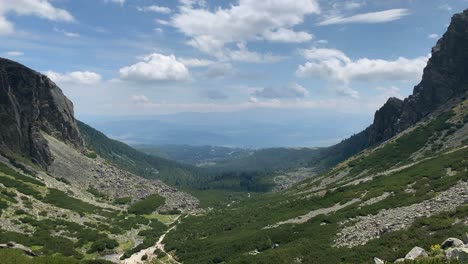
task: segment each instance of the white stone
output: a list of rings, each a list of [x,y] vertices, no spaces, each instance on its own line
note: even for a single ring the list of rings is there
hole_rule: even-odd
[[[460,247],[464,245],[463,241],[459,239],[455,238],[448,238],[441,244],[441,248],[444,249],[450,248],[453,247]]]
[[[374,259],[374,264],[384,264],[386,263],[382,260],[376,257]]]
[[[419,257],[427,257],[428,255],[426,251],[423,248],[419,247],[414,247],[405,257],[405,259],[412,260],[413,260]]]

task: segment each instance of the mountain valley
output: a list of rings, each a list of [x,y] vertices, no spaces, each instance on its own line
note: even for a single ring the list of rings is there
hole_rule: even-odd
[[[73,104],[53,81],[45,75],[9,59],[0,58],[0,263],[11,264],[70,263],[74,264],[205,263],[410,263],[417,264],[468,263],[468,9],[453,16],[446,32],[434,46],[421,80],[410,96],[403,100],[392,97],[375,113],[373,123],[362,131],[332,146],[313,148],[244,148],[212,146],[169,145],[155,146],[150,144],[130,146],[115,139],[76,119]]]

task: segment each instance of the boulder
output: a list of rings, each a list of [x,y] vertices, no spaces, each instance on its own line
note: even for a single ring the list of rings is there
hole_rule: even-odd
[[[407,261],[403,258],[400,258],[398,259],[393,263],[401,263]]]
[[[382,260],[376,257],[374,257],[374,264],[384,264],[386,263]]]
[[[413,260],[420,257],[427,257],[428,255],[426,251],[423,248],[419,247],[414,247],[407,255],[406,253],[405,259],[409,260]]]
[[[462,241],[466,244],[468,244],[468,233],[465,233],[462,238]]]
[[[445,250],[446,249],[453,247],[460,247],[464,245],[463,241],[459,239],[455,238],[448,238],[441,244],[441,248]]]
[[[6,248],[15,249],[23,251],[26,255],[31,256],[38,256],[38,254],[34,253],[31,249],[21,244],[16,244],[18,243],[12,242],[11,241],[6,244],[0,244],[0,248]]]
[[[446,258],[450,260],[456,260],[456,259],[460,260],[461,263],[468,263],[468,248],[466,247],[461,247],[457,248],[453,247],[448,249],[445,251]],[[461,260],[463,257],[466,261],[467,262],[462,262]]]
[[[462,250],[459,255],[459,259],[458,257],[460,263],[463,264],[464,264],[468,263],[468,249],[466,248],[462,249]]]

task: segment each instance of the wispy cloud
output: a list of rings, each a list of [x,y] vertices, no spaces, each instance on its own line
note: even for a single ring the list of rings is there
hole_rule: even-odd
[[[342,16],[336,16],[328,18],[318,23],[318,25],[324,26],[327,25],[339,24],[360,23],[381,23],[388,22],[400,19],[405,16],[409,15],[410,13],[408,9],[391,9],[383,11],[376,12],[364,13],[346,17]]]
[[[17,51],[10,51],[3,53],[8,56],[14,57],[23,56],[24,54],[23,52]]]
[[[167,14],[171,13],[171,9],[167,7],[155,5],[153,5],[149,6],[137,7],[137,10],[143,12],[153,12],[158,13]]]

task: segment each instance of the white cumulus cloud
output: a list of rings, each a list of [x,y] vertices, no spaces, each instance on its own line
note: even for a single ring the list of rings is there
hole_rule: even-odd
[[[218,8],[214,10],[210,10],[203,7],[203,5],[194,6],[193,1],[187,1],[186,5],[180,6],[180,12],[172,17],[171,24],[184,34],[190,38],[188,43],[198,49],[209,54],[213,54],[220,53],[226,44],[231,43],[238,43],[261,39],[265,39],[271,41],[284,41],[284,34],[293,35],[302,42],[312,37],[305,32],[294,32],[291,28],[296,25],[302,23],[306,15],[312,14],[320,12],[318,3],[314,0],[270,0],[266,1],[250,0],[240,0],[237,5],[232,5],[226,8]]]
[[[304,98],[309,96],[309,91],[302,86],[296,83],[291,83],[291,84],[279,87],[275,86],[266,87],[259,90],[254,91],[251,95],[251,97],[256,98],[278,99],[295,98]]]
[[[120,77],[124,80],[145,82],[158,81],[184,81],[189,79],[190,75],[189,71],[186,66],[173,55],[166,56],[162,54],[154,53],[153,54],[146,56],[142,61],[132,65],[119,69]]]
[[[90,85],[98,83],[102,80],[102,77],[98,74],[94,72],[88,71],[77,71],[65,73],[61,73],[48,70],[50,71],[45,72],[46,77],[47,76],[53,81],[60,84],[63,83],[70,83],[79,84]]]
[[[395,60],[372,59],[364,58],[352,60],[340,50],[319,48],[314,48],[303,51],[304,57],[310,61],[298,67],[296,74],[302,77],[315,77],[338,81],[342,83],[348,83],[354,80],[369,81],[382,80],[405,81],[411,81],[416,80],[421,77],[423,69],[427,63],[428,57],[423,56],[411,59],[400,57]]]
[[[7,20],[5,16],[11,13],[24,16],[29,15],[35,16],[46,19],[54,21],[65,21],[69,22],[74,21],[74,17],[67,11],[63,9],[57,8],[52,5],[49,0],[14,0],[16,1],[8,0],[0,0],[0,34],[8,34],[14,32],[14,24]]]
[[[307,32],[296,32],[292,30],[283,28],[281,28],[275,31],[267,31],[263,33],[263,37],[267,40],[274,42],[296,43],[308,42],[309,41],[313,39],[313,35]]]

